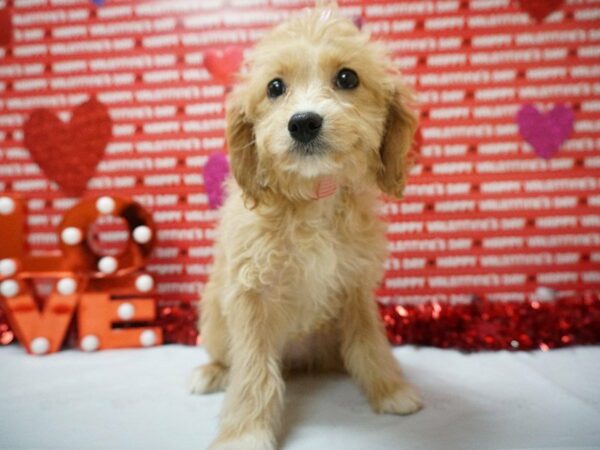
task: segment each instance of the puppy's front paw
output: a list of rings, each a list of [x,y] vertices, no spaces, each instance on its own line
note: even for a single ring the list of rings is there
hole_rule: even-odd
[[[410,384],[406,383],[401,385],[398,389],[391,394],[380,399],[375,405],[376,412],[394,414],[407,415],[418,411],[424,406],[420,395]]]
[[[208,450],[275,450],[275,443],[273,438],[268,433],[258,432],[249,433],[249,432],[240,436],[225,439],[221,438],[217,439],[209,448]]]
[[[190,392],[193,394],[206,394],[224,390],[226,386],[227,369],[216,363],[211,363],[206,365],[195,368],[191,376],[188,384]]]

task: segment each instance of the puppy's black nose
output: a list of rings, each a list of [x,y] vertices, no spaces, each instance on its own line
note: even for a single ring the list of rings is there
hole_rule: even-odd
[[[303,112],[294,114],[290,119],[288,123],[288,129],[293,139],[301,143],[306,144],[316,138],[320,131],[322,125],[323,119],[321,116],[313,112]]]

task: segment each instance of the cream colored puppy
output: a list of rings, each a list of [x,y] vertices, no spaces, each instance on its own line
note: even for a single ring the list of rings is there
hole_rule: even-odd
[[[229,196],[223,207],[213,271],[201,301],[201,335],[213,362],[197,369],[192,376],[191,390],[195,393],[209,393],[227,388],[219,433],[210,449],[265,450],[276,449],[276,437],[282,412],[284,388],[283,369],[297,367],[330,369],[344,366],[360,384],[375,412],[410,414],[422,406],[418,395],[405,380],[389,348],[372,294],[382,277],[387,245],[384,225],[377,216],[379,190],[399,198],[404,187],[416,119],[408,108],[409,92],[399,82],[384,50],[333,10],[320,8],[277,27],[256,46],[246,75],[229,96],[227,108],[227,137],[234,180],[229,181]]]

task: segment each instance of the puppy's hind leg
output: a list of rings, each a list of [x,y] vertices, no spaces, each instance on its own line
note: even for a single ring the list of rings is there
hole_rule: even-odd
[[[422,408],[422,402],[418,393],[405,379],[397,363],[392,354],[384,332],[383,326],[379,318],[376,304],[368,293],[362,289],[358,288],[349,294],[348,301],[343,309],[340,321],[342,341],[341,350],[345,366],[351,374],[362,386],[374,410],[379,413],[404,414],[411,414]]]
[[[219,273],[215,271],[214,277],[207,285],[199,307],[200,320],[199,327],[203,345],[213,360],[213,362],[195,368],[189,380],[188,386],[191,394],[207,394],[225,390],[227,384],[229,359],[227,344],[229,339],[226,322],[222,314],[217,295],[222,292]]]

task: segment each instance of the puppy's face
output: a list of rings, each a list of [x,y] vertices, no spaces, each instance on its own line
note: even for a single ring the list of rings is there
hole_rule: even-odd
[[[407,167],[406,157],[414,131],[415,119],[404,104],[407,95],[394,78],[386,55],[349,21],[331,16],[330,10],[322,10],[289,22],[275,29],[255,48],[248,75],[232,94],[228,106],[228,137],[233,173],[246,195],[256,203],[267,194],[277,193],[292,199],[309,199],[316,182],[323,177],[331,176],[340,184],[372,183],[377,181],[381,189],[393,195],[401,194]]]

